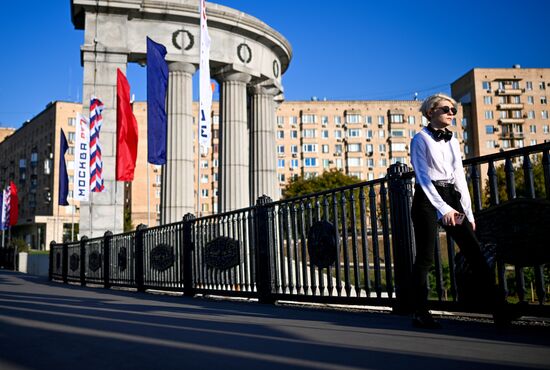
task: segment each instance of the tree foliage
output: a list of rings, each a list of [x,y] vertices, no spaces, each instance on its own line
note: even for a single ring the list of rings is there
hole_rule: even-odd
[[[336,169],[331,169],[330,171],[326,171],[320,176],[306,179],[302,176],[298,176],[297,178],[291,179],[283,191],[283,199],[286,199],[328,190],[355,184],[361,182],[361,180],[355,177],[349,176]]]

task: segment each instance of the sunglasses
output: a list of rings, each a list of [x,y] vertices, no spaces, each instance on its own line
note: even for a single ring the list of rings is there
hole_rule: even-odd
[[[434,110],[441,109],[445,114],[448,114],[450,112],[453,114],[451,115],[456,115],[457,111],[458,110],[454,107],[442,106],[444,107],[439,107]]]

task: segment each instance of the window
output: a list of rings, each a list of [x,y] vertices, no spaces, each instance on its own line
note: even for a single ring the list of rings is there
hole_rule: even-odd
[[[539,90],[545,90],[546,88],[545,83],[544,81],[540,81],[539,84]]]
[[[294,139],[298,138],[298,131],[296,130],[291,130],[290,133],[290,137]]]
[[[373,137],[373,131],[369,129],[369,130],[366,131],[366,138],[370,138],[369,139]]]
[[[536,139],[532,139],[531,141],[530,139],[530,145],[537,145],[537,140]]]
[[[509,140],[502,140],[502,147],[506,149],[511,147],[511,141]]]
[[[483,98],[484,104],[489,105],[493,104],[492,103],[492,96],[484,96]]]
[[[322,147],[322,153],[328,153],[329,151],[329,145],[327,144],[323,144]]]
[[[486,134],[493,134],[494,132],[494,126],[490,125],[486,125],[485,128]]]
[[[536,125],[530,125],[529,128],[529,132],[532,133],[536,133]]]
[[[532,96],[527,96],[527,103],[531,105],[534,104],[534,97]]]
[[[486,141],[486,146],[488,149],[492,149],[497,147],[497,142],[494,140],[490,140]]]
[[[277,124],[281,124],[280,125],[284,124],[284,117],[282,116],[277,116],[276,119]]]
[[[368,158],[367,161],[367,166],[371,168],[374,167],[374,159],[372,158]]]
[[[383,125],[385,122],[385,117],[383,116],[378,116],[377,119],[378,125]]]
[[[295,168],[294,169],[299,167],[299,160],[297,159],[292,159],[290,165],[291,168]]]
[[[409,116],[408,119],[408,123],[412,125],[416,123],[416,121],[415,116]]]
[[[342,159],[336,159],[335,164],[336,164],[336,168],[341,169],[342,169],[343,165]]]
[[[485,111],[484,113],[485,119],[491,119],[495,118],[493,116],[493,111]]]
[[[213,115],[212,119],[212,123],[215,124],[219,124],[219,115]]]
[[[323,164],[323,168],[329,168],[330,164],[330,160],[326,159],[324,159],[322,160]]]
[[[416,131],[415,129],[411,129],[410,131],[409,129],[409,137],[411,137],[411,138],[415,136],[416,135]]]
[[[515,141],[515,145],[517,148],[521,148],[524,147],[524,140],[522,139],[518,140]]]
[[[201,168],[208,168],[208,161],[206,160],[201,160]]]
[[[302,123],[307,124],[312,123],[316,123],[316,115],[310,114],[303,114],[302,117]]]
[[[278,174],[278,178],[279,182],[284,183],[285,181],[285,174]]]
[[[516,104],[520,104],[521,102],[520,96],[511,96],[510,99],[510,103]]]
[[[550,128],[549,125],[543,125],[542,128],[543,128],[543,132],[544,134],[548,134],[550,132]]]
[[[335,153],[342,153],[343,149],[343,146],[340,144],[336,144],[335,147]]]
[[[68,132],[68,141],[70,142],[74,142],[75,140],[75,132]]]
[[[219,164],[219,160],[217,159],[213,159],[212,162],[212,166],[213,168],[217,168]]]
[[[381,138],[385,138],[385,131],[383,130],[379,130],[378,133],[378,137]]]
[[[334,137],[337,138],[342,138],[342,131],[340,130],[335,130],[334,133]]]
[[[347,161],[347,166],[352,167],[358,167],[362,166],[362,162],[361,158],[348,158]]]
[[[403,123],[404,121],[404,115],[400,114],[394,114],[390,115],[390,122],[395,123]]]
[[[350,114],[346,116],[346,122],[352,124],[357,123],[361,123],[361,116],[358,114]]]
[[[521,118],[522,116],[522,115],[521,111],[517,110],[513,110],[515,111],[511,111],[513,119],[514,118]]]
[[[403,130],[391,130],[391,136],[394,137],[405,137],[405,131]]]
[[[161,175],[156,175],[155,178],[155,182],[157,185],[161,184]]]
[[[308,153],[316,153],[318,148],[317,144],[303,144],[303,152]]]
[[[278,130],[277,133],[277,138],[280,139],[284,139],[284,131],[280,130]]]
[[[407,148],[405,143],[393,143],[392,142],[391,147],[392,152],[399,151],[407,151]]]
[[[491,89],[491,85],[490,81],[482,81],[482,89],[485,90],[490,91]]]
[[[383,153],[386,152],[386,144],[379,144],[379,152]]]
[[[70,117],[72,118],[68,118],[68,125],[71,126],[75,126],[76,124],[76,118],[74,117]]]
[[[547,97],[545,96],[541,96],[540,99],[540,103],[544,105],[548,104],[547,103]]]
[[[535,112],[533,111],[528,111],[527,115],[528,119],[535,119]]]
[[[19,168],[23,169],[26,168],[26,159],[20,159],[19,162]]]
[[[366,153],[368,154],[372,154],[373,152],[373,145],[371,144],[366,144],[365,149]]]
[[[69,146],[68,149],[68,151],[67,151],[69,155],[74,155],[74,146]]]
[[[297,120],[297,116],[293,116],[289,117],[289,122],[292,124],[297,124],[298,118]]]
[[[350,137],[361,137],[361,129],[351,129],[347,131],[347,136]]]
[[[341,116],[334,116],[334,123],[338,125],[341,124]]]
[[[347,147],[348,152],[361,152],[361,144],[359,143],[351,143],[353,144],[348,144]]]
[[[371,123],[372,125],[372,117],[370,116],[365,116],[365,122],[370,125]]]
[[[542,111],[541,112],[541,118],[544,119],[548,119],[548,111],[544,110]]]
[[[317,158],[304,158],[304,166],[307,167],[316,167],[317,165]]]
[[[367,180],[370,180],[368,181],[374,180],[374,175],[371,171],[371,173],[368,173],[367,176]]]
[[[328,139],[329,137],[329,131],[327,130],[322,130],[322,138],[324,139]]]
[[[278,168],[284,168],[285,166],[285,160],[283,159],[278,159]]]
[[[387,167],[387,159],[383,158],[379,160],[379,167],[383,167],[383,168]]]
[[[328,116],[322,116],[321,121],[323,125],[329,124],[328,123]]]
[[[291,153],[293,154],[297,154],[298,152],[298,146],[296,145],[291,145]]]
[[[285,148],[284,150],[284,145],[278,145],[277,148],[277,153],[280,154],[284,154]]]
[[[526,90],[529,91],[533,90],[533,86],[532,81],[526,81]]]
[[[305,138],[315,138],[316,136],[316,130],[314,129],[307,129],[303,130],[302,136]]]
[[[207,198],[209,193],[209,190],[207,189],[201,189],[201,197],[203,198]]]
[[[465,128],[469,125],[468,124],[467,118],[462,118],[461,124],[463,128]]]
[[[208,183],[208,175],[206,174],[202,174],[201,177],[201,183]]]

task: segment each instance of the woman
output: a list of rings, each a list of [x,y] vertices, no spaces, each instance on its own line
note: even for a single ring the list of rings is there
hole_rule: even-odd
[[[489,297],[486,303],[494,312],[500,305],[493,275],[481,252],[480,245],[475,235],[475,222],[471,206],[470,196],[462,163],[462,157],[458,141],[447,128],[452,122],[457,112],[455,99],[443,94],[435,94],[424,101],[420,109],[422,113],[429,121],[429,125],[413,137],[411,144],[411,161],[415,171],[416,181],[415,192],[412,207],[412,219],[415,233],[416,251],[416,259],[414,264],[412,281],[413,323],[414,327],[431,328],[441,328],[440,324],[433,318],[427,308],[428,298],[427,274],[434,261],[434,249],[438,232],[438,222],[458,245]],[[495,315],[495,320],[507,320],[500,313]]]

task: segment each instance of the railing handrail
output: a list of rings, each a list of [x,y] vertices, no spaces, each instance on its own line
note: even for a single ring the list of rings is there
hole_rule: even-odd
[[[521,155],[537,153],[538,152],[542,152],[545,150],[550,150],[550,141],[545,143],[539,144],[502,152],[490,154],[478,157],[470,158],[463,160],[463,165],[475,165],[483,163],[486,163],[497,160],[503,160],[509,157],[516,157]]]

